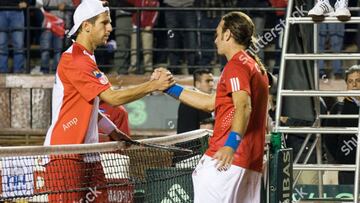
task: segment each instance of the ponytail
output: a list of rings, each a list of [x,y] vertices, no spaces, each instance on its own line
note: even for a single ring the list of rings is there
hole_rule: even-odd
[[[256,52],[255,52],[251,50],[255,50],[256,46],[254,42],[256,41],[256,38],[254,37],[252,37],[247,48],[248,49],[250,50],[247,52],[255,61],[259,66],[262,74],[265,74],[266,73],[266,69],[260,58],[258,56]]]

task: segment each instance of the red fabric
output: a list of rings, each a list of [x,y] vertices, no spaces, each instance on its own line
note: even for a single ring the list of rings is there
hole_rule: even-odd
[[[45,28],[50,29],[53,34],[59,37],[64,37],[65,33],[65,25],[64,20],[48,12],[45,11],[43,12],[44,16],[44,22]]]
[[[71,48],[71,52],[69,51],[63,53],[57,69],[56,83],[61,83],[63,87],[63,97],[58,96],[54,99],[61,100],[61,108],[54,125],[51,133],[50,144],[52,145],[67,144],[83,144],[87,135],[90,121],[92,118],[92,113],[95,98],[103,91],[107,90],[111,86],[106,77],[98,68],[93,58],[94,56],[82,46],[75,42]],[[71,125],[68,124],[70,120]]]
[[[271,2],[272,7],[279,8],[286,8],[288,3],[288,0],[270,0],[270,4]],[[285,11],[276,11],[276,15],[281,16],[285,15]]]
[[[242,90],[247,92],[251,98],[251,107],[252,109],[247,130],[234,156],[233,164],[245,168],[260,172],[262,171],[265,135],[266,129],[266,124],[268,88],[268,81],[267,74],[262,74],[256,62],[248,55],[243,51],[241,51],[233,56],[233,57],[226,65],[220,77],[217,87],[215,107],[215,123],[213,136],[210,139],[209,148],[206,153],[207,155],[212,157],[224,144],[230,132],[235,109],[232,99],[232,92],[234,92]],[[247,59],[246,63],[243,62]]]
[[[130,136],[131,135],[128,118],[128,113],[124,107],[122,106],[120,106],[114,107],[104,102],[101,102],[99,106],[99,109],[102,110],[105,115],[116,125],[118,129]],[[100,136],[99,138],[99,142],[104,142],[111,141],[111,138],[108,136]],[[101,130],[102,129],[99,129],[99,133],[102,133]]]
[[[140,14],[141,15],[140,20],[140,27],[143,28],[147,26],[154,27],[154,25],[156,21],[158,15],[158,11],[141,11]],[[132,4],[136,7],[159,7],[159,1],[157,0],[128,0],[128,2]],[[137,21],[137,17],[138,13],[134,11],[133,15],[132,16],[132,21],[133,25],[137,26],[138,25]]]

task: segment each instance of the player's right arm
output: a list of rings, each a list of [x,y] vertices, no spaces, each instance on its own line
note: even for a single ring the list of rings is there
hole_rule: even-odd
[[[162,91],[168,88],[174,84],[173,76],[169,73],[163,73],[158,80],[151,80],[147,82],[141,84],[134,87],[126,88],[127,89],[114,90],[110,88],[100,93],[100,99],[111,105],[116,106],[128,103],[136,100],[141,98],[150,93],[157,90]]]
[[[179,97],[179,99],[181,102],[193,107],[207,112],[211,112],[214,111],[215,105],[215,99],[216,95],[215,93],[211,94],[207,94],[199,91],[196,91],[184,88],[182,92]]]
[[[170,88],[165,89],[164,92],[165,93],[171,96],[176,99],[180,100],[183,103],[194,108],[202,110],[207,112],[211,112],[214,111],[215,107],[215,102],[216,94],[208,94],[198,91],[187,89],[177,84],[173,84]],[[154,72],[152,76],[155,80],[158,79],[159,74],[162,72],[169,72],[169,71],[163,68],[159,68],[154,71]]]
[[[189,106],[208,112],[210,112],[214,111],[215,105],[215,101],[216,95],[214,94],[208,94],[198,91],[187,89],[177,84],[176,84],[163,91],[167,94],[171,96],[176,99],[177,99]]]

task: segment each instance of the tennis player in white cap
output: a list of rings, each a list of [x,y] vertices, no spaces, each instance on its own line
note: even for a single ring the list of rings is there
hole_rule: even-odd
[[[157,71],[156,80],[151,79],[147,82],[141,84],[134,87],[117,90],[112,89],[107,77],[99,70],[95,60],[94,51],[98,46],[106,44],[112,29],[109,8],[104,6],[102,1],[96,0],[83,0],[76,9],[73,17],[74,25],[66,35],[71,36],[76,35],[74,42],[62,55],[57,68],[55,83],[53,89],[52,112],[52,123],[47,133],[44,145],[58,145],[71,144],[94,143],[98,143],[98,125],[97,127],[99,102],[100,99],[114,106],[121,105],[133,101],[142,97],[153,91],[160,90],[164,90],[174,84],[173,78],[169,71]],[[101,186],[105,182],[100,160],[95,160],[84,162],[84,157],[78,156],[52,156],[47,166],[47,173],[50,177],[46,183],[47,189],[56,193],[49,195],[49,202],[78,202],[85,201],[84,197],[87,191],[76,191],[78,188],[88,188],[92,187],[83,183],[94,182],[95,178]],[[92,202],[107,202],[107,192],[102,190]],[[76,190],[73,192],[62,192],[65,190]]]

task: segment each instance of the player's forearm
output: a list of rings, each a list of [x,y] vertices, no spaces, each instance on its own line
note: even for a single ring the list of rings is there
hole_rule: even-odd
[[[238,133],[242,136],[244,136],[248,125],[251,113],[251,105],[246,103],[242,104],[240,104],[235,107],[234,118],[233,116],[232,126],[231,130]]]
[[[141,98],[152,92],[156,90],[151,81],[138,85],[137,86],[124,89],[116,90],[110,90],[110,89],[105,91],[100,94],[100,98],[107,103],[111,105],[116,106],[122,105],[136,100]]]
[[[214,111],[215,105],[215,95],[206,94],[198,91],[188,90],[190,89],[184,89],[179,98],[179,99],[181,102],[198,109],[205,111],[210,112]]]

